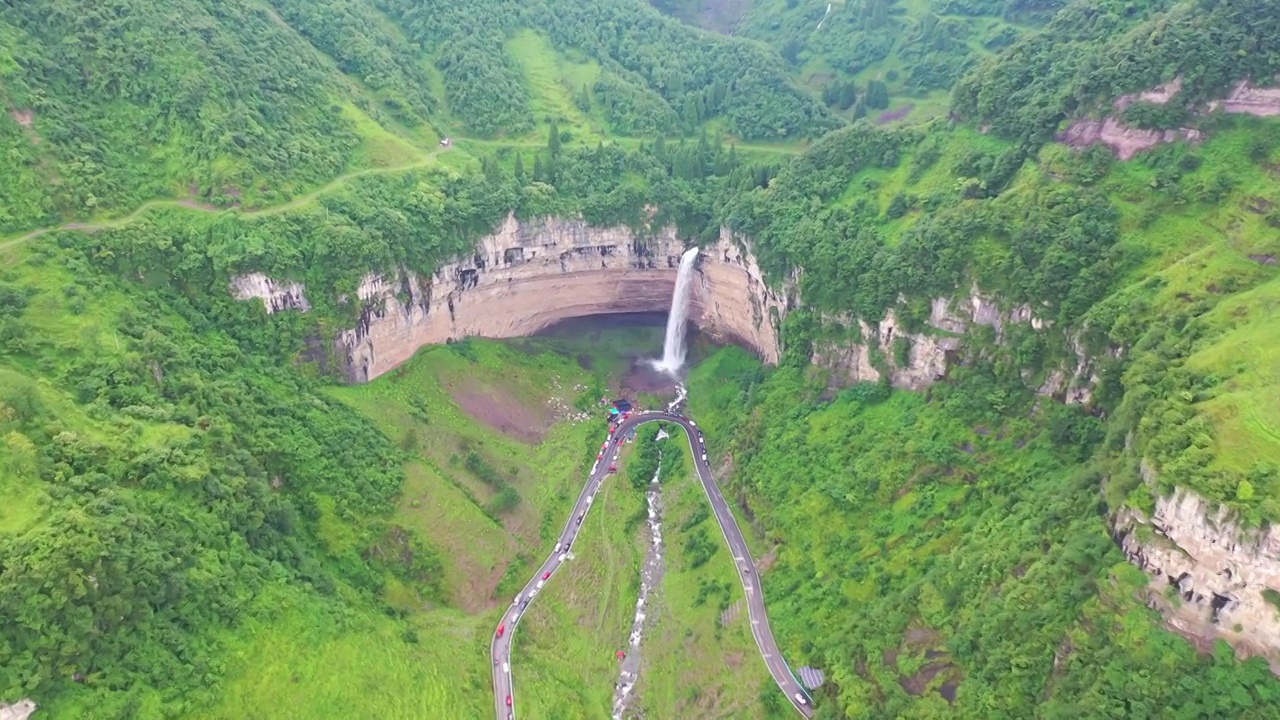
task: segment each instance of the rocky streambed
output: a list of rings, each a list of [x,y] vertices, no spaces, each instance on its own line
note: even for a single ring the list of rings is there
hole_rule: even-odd
[[[619,676],[615,686],[612,720],[622,720],[638,678],[641,661],[641,648],[644,635],[653,623],[648,610],[652,605],[651,599],[660,587],[664,572],[661,520],[661,488],[656,474],[646,494],[648,513],[647,523],[649,539],[649,545],[641,572],[640,590],[628,646],[620,663]]]

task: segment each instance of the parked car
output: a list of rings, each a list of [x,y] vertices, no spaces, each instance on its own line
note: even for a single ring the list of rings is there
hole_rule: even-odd
[[[548,572],[545,572],[542,578],[544,581],[549,579],[552,573],[551,571],[546,571]]]

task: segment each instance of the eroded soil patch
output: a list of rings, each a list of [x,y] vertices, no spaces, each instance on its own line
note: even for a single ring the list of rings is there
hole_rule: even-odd
[[[547,429],[554,419],[548,409],[534,409],[522,404],[515,396],[499,387],[489,386],[477,380],[462,380],[448,383],[446,390],[463,411],[472,417],[514,439],[530,444],[537,444],[544,438]]]

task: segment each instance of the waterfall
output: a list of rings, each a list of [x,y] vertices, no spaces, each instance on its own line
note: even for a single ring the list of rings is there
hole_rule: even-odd
[[[663,358],[655,363],[656,368],[674,376],[684,364],[686,352],[685,346],[688,311],[693,274],[693,267],[699,251],[696,247],[688,250],[682,255],[667,324],[663,350]]]

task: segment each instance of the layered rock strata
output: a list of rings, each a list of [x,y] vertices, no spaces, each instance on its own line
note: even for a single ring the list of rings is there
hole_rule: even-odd
[[[350,381],[370,381],[410,358],[420,347],[478,336],[497,338],[528,336],[568,318],[619,313],[668,311],[683,244],[673,227],[642,234],[623,227],[595,228],[580,220],[544,219],[523,222],[512,216],[494,234],[481,238],[472,257],[442,266],[429,277],[403,272],[391,277],[374,274],[366,276],[356,292],[362,310],[357,327],[341,332],[336,343]],[[786,299],[767,288],[755,260],[725,231],[716,244],[703,250],[699,260],[690,316],[696,324],[715,339],[751,347],[765,362],[777,362],[779,351],[777,323],[786,312]]]
[[[1184,141],[1195,143],[1204,140],[1201,130],[1187,127],[1158,129],[1134,127],[1123,122],[1118,115],[1136,100],[1162,106],[1176,98],[1182,88],[1182,76],[1167,83],[1143,92],[1121,96],[1113,103],[1108,116],[1093,118],[1078,118],[1057,139],[1077,148],[1098,144],[1104,144],[1121,159],[1130,159],[1139,153],[1165,143]],[[1256,86],[1247,78],[1239,82],[1224,99],[1211,101],[1192,110],[1196,114],[1212,113],[1216,111],[1265,117],[1280,116],[1280,86]],[[1279,76],[1272,82],[1280,82]]]
[[[1230,641],[1240,655],[1264,655],[1271,659],[1273,670],[1280,669],[1280,624],[1280,600],[1280,528],[1248,529],[1241,527],[1224,507],[1217,508],[1193,491],[1178,489],[1172,495],[1158,499],[1151,517],[1131,508],[1122,509],[1115,522],[1117,540],[1129,559],[1152,576],[1151,605],[1162,611],[1170,627],[1202,642],[1220,638]]]
[[[336,349],[349,381],[365,383],[409,360],[420,347],[476,336],[503,338],[528,336],[568,318],[617,313],[667,312],[684,243],[672,227],[641,233],[622,227],[598,228],[574,219],[520,220],[511,215],[496,232],[481,239],[470,257],[444,265],[427,277],[408,272],[366,275],[358,287],[359,322],[338,335]],[[934,299],[927,332],[905,333],[891,311],[878,323],[835,317],[826,320],[859,329],[847,339],[816,343],[814,362],[830,370],[835,384],[878,380],[886,371],[893,386],[919,390],[945,376],[951,354],[960,347],[963,334],[975,324],[993,327],[999,339],[1008,323],[1024,323],[1041,330],[1045,325],[1027,305],[1005,310],[974,288],[962,302]],[[789,278],[780,290],[768,286],[747,241],[726,231],[699,255],[689,317],[713,339],[750,348],[766,363],[777,363],[782,353],[781,322],[797,301],[798,277]],[[236,298],[261,298],[268,312],[309,308],[302,286],[254,274],[232,279]],[[1089,399],[1089,377],[1083,355],[1075,367],[1054,372],[1040,391],[1078,403]],[[894,342],[906,336],[910,348],[905,362],[898,362]]]

